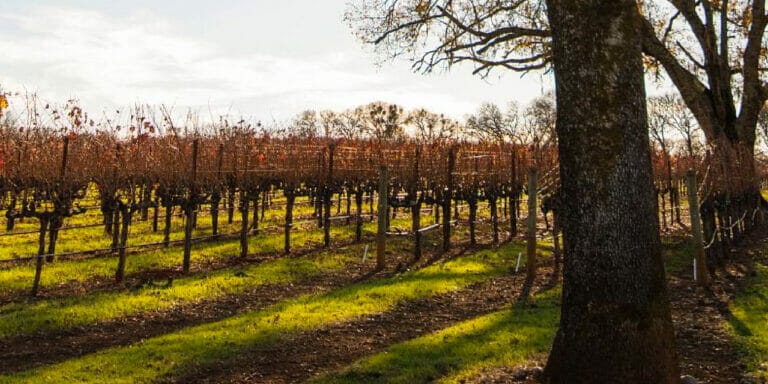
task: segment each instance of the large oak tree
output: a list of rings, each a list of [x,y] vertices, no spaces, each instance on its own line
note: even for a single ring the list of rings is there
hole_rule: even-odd
[[[545,372],[551,383],[673,383],[679,380],[672,325],[659,239],[652,181],[641,49],[641,19],[632,0],[548,0],[549,18],[552,29],[552,41],[557,98],[557,129],[559,145],[565,263],[561,322]]]
[[[644,24],[634,0],[562,0],[534,1],[437,1],[387,1],[358,1],[347,16],[364,39],[379,45],[383,52],[396,56],[413,53],[415,68],[428,70],[442,63],[473,62],[480,73],[496,65],[516,70],[546,67],[553,63],[556,81],[557,121],[563,204],[562,209],[565,263],[561,322],[545,372],[548,383],[673,383],[680,382],[661,253],[653,193],[642,62],[642,29]]]

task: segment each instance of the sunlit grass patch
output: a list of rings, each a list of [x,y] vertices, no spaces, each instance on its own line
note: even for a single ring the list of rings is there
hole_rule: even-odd
[[[386,279],[351,285],[322,295],[308,295],[261,310],[240,315],[221,321],[189,328],[126,347],[116,347],[76,359],[10,376],[0,377],[0,382],[109,382],[116,383],[149,382],[160,377],[185,375],[220,361],[237,358],[247,349],[278,341],[281,336],[295,332],[315,329],[337,322],[349,321],[364,315],[385,312],[404,300],[412,300],[460,289],[507,271],[504,255],[516,252],[521,246],[509,245],[493,251],[485,251]]]
[[[208,300],[214,300],[228,295],[237,294],[261,285],[285,283],[320,273],[343,269],[344,264],[357,260],[360,251],[358,246],[296,259],[285,258],[254,265],[220,270],[194,276],[178,278],[169,287],[157,286],[144,287],[135,291],[107,292],[74,297],[41,301],[33,304],[17,303],[0,306],[0,338],[43,331],[64,330],[77,326],[113,320],[147,311],[160,311],[182,305],[188,305]]]
[[[730,308],[733,315],[729,322],[730,329],[735,338],[738,350],[742,353],[751,374],[763,379],[768,379],[768,370],[764,369],[768,361],[768,266],[756,264],[756,276],[750,278],[747,284],[731,303]]]
[[[377,383],[462,383],[486,369],[497,367],[512,367],[524,364],[528,361],[544,354],[549,350],[555,333],[559,316],[559,289],[539,294],[532,299],[534,305],[518,306],[466,321],[435,333],[396,345],[381,353],[361,359],[339,372],[323,376],[314,380],[314,384]]]
[[[63,260],[44,264],[41,283],[44,288],[70,282],[82,282],[92,280],[108,280],[113,278],[117,265],[117,257],[105,257],[77,260]],[[127,255],[126,274],[136,273],[144,271],[180,267],[183,255],[182,246],[178,245],[162,249],[156,249]],[[192,244],[192,264],[202,265],[238,255],[240,251],[239,241],[234,239]],[[34,273],[34,264],[30,262],[0,270],[0,295],[6,295],[15,292],[30,289]],[[279,253],[283,251],[284,239],[282,233],[270,233],[265,232],[249,236],[249,253]],[[322,243],[322,231],[317,229],[306,229],[292,233],[292,242],[294,249],[306,245],[315,246]],[[351,239],[354,233],[354,226],[332,226],[331,235],[334,242]],[[375,224],[367,222],[364,226],[365,233],[370,233]]]

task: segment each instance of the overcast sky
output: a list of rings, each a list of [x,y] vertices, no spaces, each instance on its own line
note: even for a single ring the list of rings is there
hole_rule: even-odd
[[[375,55],[355,39],[343,19],[346,0],[261,0],[175,1],[5,0],[0,12],[0,85],[7,91],[32,91],[53,102],[79,97],[87,111],[125,107],[135,103],[166,104],[183,109],[190,107],[207,113],[209,108],[218,114],[224,111],[265,120],[288,118],[304,109],[344,109],[377,100],[398,103],[408,108],[423,107],[458,118],[474,111],[481,102],[489,101],[501,104],[514,100],[524,103],[553,87],[551,78],[531,73],[521,79],[520,74],[500,71],[485,80],[472,75],[469,67],[456,67],[451,72],[425,75],[411,73],[408,61],[396,61],[377,68]]]

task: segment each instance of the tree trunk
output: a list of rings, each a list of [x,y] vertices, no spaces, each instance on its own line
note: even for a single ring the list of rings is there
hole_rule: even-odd
[[[355,242],[360,242],[362,238],[362,223],[363,225],[362,216],[363,190],[359,185],[354,193],[355,197],[356,213],[355,238]]]
[[[496,195],[492,195],[494,196],[489,197],[489,203],[491,219],[492,228],[493,244],[496,245],[499,243],[498,217],[497,199]]]
[[[218,221],[219,215],[219,206],[221,198],[220,192],[216,191],[213,195],[211,199],[211,212],[212,230],[212,234],[215,236],[219,234],[218,225],[219,219]]]
[[[557,129],[560,161],[562,226],[565,258],[561,321],[545,371],[546,382],[553,384],[566,383],[679,383],[680,379],[655,206],[646,111],[641,46],[641,20],[635,0],[547,0],[552,37],[557,99]]]
[[[227,191],[227,218],[228,224],[232,224],[234,219],[235,201],[235,187],[230,187]]]
[[[253,195],[248,197],[254,202],[253,211],[252,222],[250,226],[252,233],[258,233],[259,222],[260,206],[259,202],[260,196],[259,191],[254,191]],[[262,201],[261,205],[262,207],[266,204]],[[266,197],[266,193],[261,197]]]
[[[346,191],[346,216],[347,216],[346,220],[346,224],[349,225],[351,221],[351,192],[349,188]]]
[[[36,262],[35,273],[31,294],[33,297],[37,296],[39,289],[43,264],[44,260],[45,248],[45,243],[46,235],[49,223],[49,217],[44,214],[39,217],[40,223],[39,235],[38,244],[38,253],[36,258]]]
[[[142,189],[141,207],[140,218],[141,221],[147,221],[149,217],[149,210],[152,194],[152,189],[149,185],[144,185]]]
[[[102,212],[103,217],[103,221],[105,228],[105,232],[106,234],[112,236],[114,212],[113,214],[113,208],[106,208],[104,205],[101,210]]]
[[[245,191],[241,191],[240,196],[240,208],[242,220],[241,224],[240,237],[240,258],[246,258],[248,253],[248,239],[249,219],[250,209],[249,204],[250,200],[250,196],[247,195]]]
[[[291,249],[290,239],[290,235],[293,224],[293,209],[295,201],[295,194],[293,190],[285,189],[286,203],[285,225],[284,230],[284,250],[286,254],[289,254]]]
[[[327,191],[324,192],[323,201],[324,208],[323,211],[323,243],[326,248],[330,246],[330,231],[331,221],[330,219],[332,203],[332,193],[330,190],[330,186],[326,186]]]
[[[6,232],[10,232],[13,231],[15,223],[15,211],[17,203],[17,198],[15,193],[13,193],[9,203],[6,209],[6,220],[7,218],[6,227]]]
[[[163,244],[165,248],[169,247],[170,239],[170,235],[172,223],[173,207],[170,203],[165,206],[165,220]]]
[[[118,253],[118,265],[115,277],[117,282],[121,282],[124,277],[126,261],[126,250],[129,226],[131,222],[132,216],[131,210],[126,207],[119,210],[121,218],[120,235],[120,241]]]
[[[265,190],[263,194],[261,206],[261,220],[262,222],[265,218],[265,212],[267,207],[272,205],[271,194],[273,193],[269,190]],[[255,228],[258,229],[258,226]]]
[[[476,194],[474,190],[472,195],[467,201],[469,208],[469,217],[470,243],[473,246],[477,244],[476,237],[476,232],[477,210],[477,203]]]
[[[537,272],[537,259],[536,255],[537,241],[536,235],[537,227],[537,201],[538,175],[536,167],[529,170],[528,191],[528,212],[526,234],[527,255],[526,264],[526,277],[521,295],[522,300],[526,300],[529,294],[535,280]]]
[[[152,230],[153,234],[158,232],[158,228],[159,210],[160,202],[159,198],[156,198],[153,204],[153,213],[152,226]]]
[[[443,217],[443,252],[449,252],[451,244],[450,238],[451,236],[451,203],[453,195],[453,174],[455,166],[455,152],[453,148],[450,148],[448,155],[448,171],[446,177],[446,187],[443,193],[442,199]]]
[[[184,239],[183,262],[183,273],[187,274],[190,270],[191,260],[191,243],[194,223],[198,205],[192,202],[186,202],[184,207],[185,221]]]
[[[113,213],[112,228],[113,226],[112,233],[112,240],[111,247],[112,252],[118,251],[119,247],[120,222],[121,213],[119,209],[114,209]]]
[[[49,235],[49,241],[46,262],[53,262],[55,258],[56,245],[58,238],[58,234],[63,224],[63,218],[58,214],[54,214],[51,218],[50,224]]]
[[[420,213],[421,209],[421,204],[416,197],[416,201],[413,202],[411,206],[412,222],[412,231],[414,235],[414,259],[419,260],[422,255],[422,246],[421,217]]]
[[[377,208],[378,210],[378,222],[376,243],[377,247],[377,270],[383,270],[386,265],[385,253],[386,251],[386,234],[388,203],[388,185],[389,181],[388,170],[386,166],[380,166],[379,171],[379,196]]]

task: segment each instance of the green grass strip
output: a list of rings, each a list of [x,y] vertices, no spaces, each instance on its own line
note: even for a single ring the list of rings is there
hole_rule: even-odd
[[[512,367],[519,366],[548,352],[555,334],[559,317],[559,304],[560,290],[556,289],[534,296],[531,301],[534,305],[518,306],[466,321],[434,333],[390,347],[387,351],[364,358],[337,372],[312,380],[313,384],[401,383],[405,384],[438,382],[443,383],[463,383],[477,376],[481,371],[498,367]]]
[[[748,280],[747,284],[730,304],[730,308],[733,315],[729,322],[730,330],[734,336],[737,347],[746,361],[750,375],[763,380],[768,380],[768,369],[765,368],[768,363],[768,266],[756,264],[756,275]]]
[[[82,296],[41,301],[33,304],[19,303],[10,304],[0,307],[0,337],[5,337],[28,334],[43,331],[63,330],[84,325],[113,320],[126,316],[148,311],[160,311],[179,306],[192,304],[243,292],[261,285],[285,283],[321,273],[341,270],[345,264],[357,260],[362,251],[360,245],[339,250],[333,253],[323,252],[317,255],[293,259],[285,258],[250,266],[224,269],[204,274],[176,279],[171,286],[166,288],[150,287],[132,291],[98,293]]]
[[[45,382],[50,383],[93,382],[127,383],[150,382],[160,377],[183,375],[217,362],[238,357],[247,348],[275,342],[288,333],[317,329],[335,322],[349,321],[364,315],[385,312],[401,302],[461,289],[472,283],[486,280],[490,277],[505,272],[511,255],[522,249],[518,244],[491,251],[486,251],[387,279],[351,285],[323,295],[308,295],[261,310],[235,316],[225,320],[189,328],[129,346],[112,348],[76,359],[10,376],[0,376],[0,382],[29,383]]]
[[[81,282],[95,280],[112,280],[117,266],[117,257],[107,258],[94,258],[68,261],[64,260],[45,264],[43,268],[41,283],[43,287],[73,282]],[[127,255],[126,274],[176,267],[181,265],[183,254],[182,245],[162,249],[158,249]],[[192,263],[204,264],[238,255],[240,248],[238,239],[193,244],[192,255]],[[33,262],[0,270],[0,295],[7,295],[12,293],[30,289],[35,272]],[[249,253],[261,253],[282,252],[284,244],[283,234],[272,234],[263,233],[249,236]],[[322,244],[322,231],[317,230],[297,231],[292,234],[292,243],[296,249],[306,244]],[[345,227],[340,226],[330,228],[333,240],[353,238],[354,234],[354,226]],[[368,234],[374,224],[368,222],[363,228]],[[136,238],[137,243],[143,240]]]

